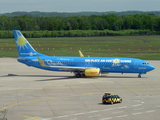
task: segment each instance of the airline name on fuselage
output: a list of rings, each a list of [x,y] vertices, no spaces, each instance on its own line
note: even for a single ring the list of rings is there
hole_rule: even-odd
[[[121,62],[126,63],[131,63],[133,61],[131,60],[125,60],[115,59],[111,60],[103,59],[85,59],[85,62],[113,62],[117,61],[117,63],[123,63]]]
[[[31,55],[29,56],[37,55],[37,53],[33,53],[32,52],[28,53],[19,53],[22,55]]]

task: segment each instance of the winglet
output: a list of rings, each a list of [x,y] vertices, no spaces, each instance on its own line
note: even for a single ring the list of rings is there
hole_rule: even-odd
[[[41,57],[37,57],[39,62],[41,66],[46,67],[48,66],[39,58]]]
[[[80,57],[84,57],[84,56],[80,50],[78,51],[80,56]]]

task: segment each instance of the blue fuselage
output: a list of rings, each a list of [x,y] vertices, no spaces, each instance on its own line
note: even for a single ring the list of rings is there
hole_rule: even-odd
[[[143,60],[131,58],[123,58],[105,57],[57,57],[45,56],[41,56],[41,58],[46,65],[49,66],[65,66],[78,67],[95,68],[99,68],[102,74],[103,73],[133,73],[146,74],[146,72],[148,72],[156,68]],[[38,60],[37,61],[37,57],[26,57],[25,59],[20,57],[19,56],[18,61],[23,63],[29,66],[31,66],[42,69],[54,71],[64,71],[57,67],[45,67],[41,66]]]

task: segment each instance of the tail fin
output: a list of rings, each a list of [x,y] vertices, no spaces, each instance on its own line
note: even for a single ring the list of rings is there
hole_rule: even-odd
[[[15,30],[13,31],[14,33],[14,37],[16,42],[17,50],[18,48],[18,53],[20,57],[35,56],[39,55],[37,54],[39,53],[34,50],[34,49],[22,34],[19,30]]]

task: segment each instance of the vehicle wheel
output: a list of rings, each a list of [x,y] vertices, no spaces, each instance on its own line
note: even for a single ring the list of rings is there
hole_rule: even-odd
[[[111,102],[111,106],[113,104],[112,100]]]
[[[138,78],[141,78],[141,75],[138,75]]]
[[[81,77],[81,74],[76,74],[76,77],[79,78]]]
[[[106,104],[106,102],[103,102],[103,104]]]
[[[122,103],[122,100],[120,100],[120,103]]]

